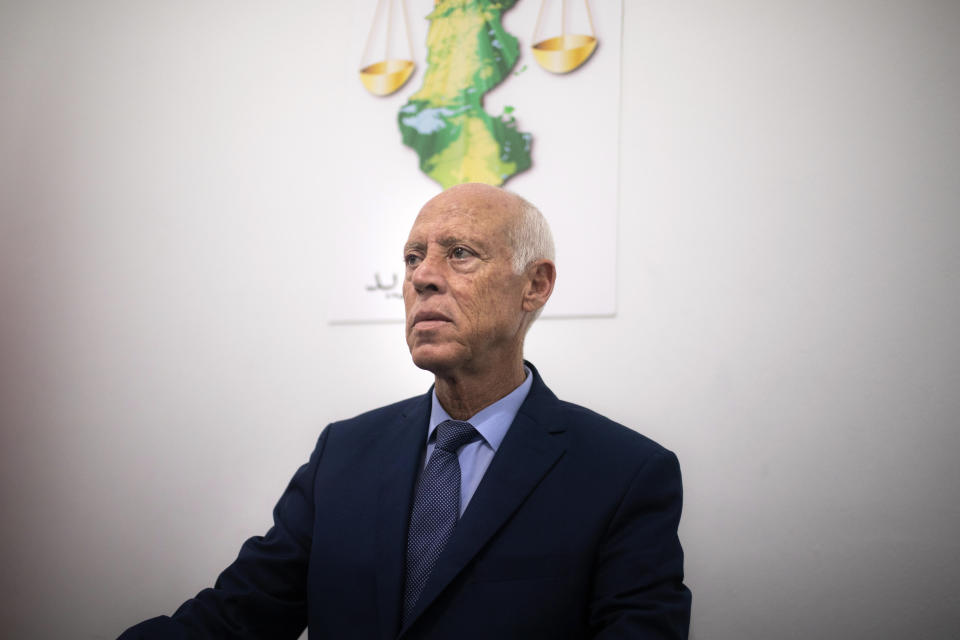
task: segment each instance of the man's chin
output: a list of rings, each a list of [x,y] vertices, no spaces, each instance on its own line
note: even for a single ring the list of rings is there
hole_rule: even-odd
[[[430,345],[425,345],[411,349],[411,354],[413,362],[417,367],[431,372],[436,374],[451,370],[456,367],[460,359],[451,350]]]

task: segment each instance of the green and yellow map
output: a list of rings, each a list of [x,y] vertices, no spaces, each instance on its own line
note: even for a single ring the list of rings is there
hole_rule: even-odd
[[[434,9],[427,17],[429,21],[427,67],[422,86],[400,110],[398,119],[403,143],[418,152],[420,169],[444,188],[465,182],[480,182],[500,186],[510,177],[531,167],[531,134],[518,132],[511,107],[506,107],[502,115],[492,116],[482,109],[484,95],[504,80],[517,62],[519,51],[517,39],[505,31],[501,22],[502,13],[514,6],[517,0],[437,0]]]

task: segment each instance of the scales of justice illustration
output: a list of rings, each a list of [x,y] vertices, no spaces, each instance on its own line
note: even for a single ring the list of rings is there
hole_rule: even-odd
[[[373,95],[386,96],[396,92],[409,80],[416,68],[409,26],[409,18],[405,0],[377,0],[375,11],[361,60],[360,79],[366,89]],[[588,0],[584,0],[589,33],[567,32],[567,0],[556,2],[542,0],[531,40],[534,44],[531,48],[534,58],[543,69],[556,74],[569,73],[584,64],[594,52],[598,43]],[[542,24],[545,16],[559,10],[560,34],[542,37]],[[394,51],[394,32],[399,30],[406,39],[406,51],[397,55]],[[377,43],[382,45],[383,56],[375,58],[372,52]],[[402,21],[402,30],[396,28],[397,20]],[[386,21],[382,19],[386,3]]]

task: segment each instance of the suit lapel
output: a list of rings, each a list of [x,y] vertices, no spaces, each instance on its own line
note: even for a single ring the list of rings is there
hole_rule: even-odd
[[[396,423],[379,442],[383,463],[377,509],[377,592],[381,634],[384,640],[395,638],[399,628],[401,600],[409,511],[414,483],[425,444],[431,397],[429,392],[406,414],[400,417]]]
[[[564,439],[559,435],[564,429],[561,422],[550,420],[556,413],[557,400],[533,369],[535,377],[533,387],[506,435],[447,545],[434,567],[411,617],[411,623],[429,606],[493,536],[511,517],[564,453],[565,449]]]

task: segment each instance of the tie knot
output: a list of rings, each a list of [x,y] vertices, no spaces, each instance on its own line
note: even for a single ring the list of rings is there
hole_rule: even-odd
[[[447,420],[437,425],[436,430],[436,441],[435,448],[454,453],[462,446],[474,439],[478,434],[476,430],[469,422],[465,422],[452,420]]]

